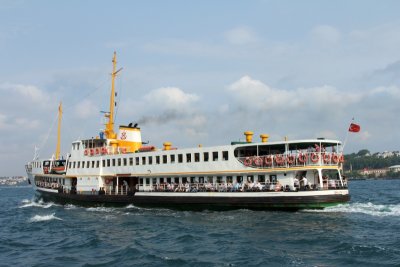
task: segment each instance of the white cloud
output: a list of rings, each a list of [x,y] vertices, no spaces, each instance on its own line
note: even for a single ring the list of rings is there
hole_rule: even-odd
[[[8,94],[8,98],[13,97],[17,98],[21,97],[25,100],[29,101],[33,104],[41,103],[45,103],[49,101],[49,96],[43,91],[37,87],[33,85],[14,84],[10,83],[2,83],[4,84],[0,84],[0,90],[4,91]]]
[[[235,45],[242,45],[256,42],[257,40],[256,34],[254,32],[251,28],[243,26],[241,26],[230,30],[225,33],[225,37],[228,42]]]
[[[87,99],[85,100],[84,100],[75,106],[75,110],[74,111],[76,116],[81,119],[86,119],[93,116],[97,115],[99,111],[99,106],[96,105],[91,101]]]
[[[144,96],[145,100],[154,107],[164,108],[170,110],[180,110],[188,108],[194,103],[200,99],[197,95],[193,94],[186,93],[180,89],[175,87],[164,87],[157,89],[153,90]]]
[[[318,25],[312,29],[311,34],[312,38],[317,41],[320,42],[334,44],[338,43],[341,39],[341,34],[339,30],[332,26],[326,25]]]

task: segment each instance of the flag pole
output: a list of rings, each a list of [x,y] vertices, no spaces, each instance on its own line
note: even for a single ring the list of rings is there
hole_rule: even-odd
[[[346,145],[349,133],[349,128],[346,132],[346,134],[344,142],[342,148],[342,154],[344,151],[345,145]],[[354,117],[353,117],[350,123],[350,126],[354,121]]]

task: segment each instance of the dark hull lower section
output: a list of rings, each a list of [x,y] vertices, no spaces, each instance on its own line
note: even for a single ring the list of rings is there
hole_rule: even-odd
[[[138,195],[126,196],[128,195],[88,195],[72,194],[56,193],[40,191],[40,196],[46,200],[54,201],[58,203],[65,204],[70,203],[89,206],[98,205],[107,205],[111,206],[132,204],[136,206],[149,207],[165,207],[186,210],[214,210],[237,209],[245,208],[248,209],[272,209],[287,210],[310,209],[321,209],[330,206],[332,206],[350,201],[350,195],[335,194],[304,196],[276,196],[262,197],[258,196],[252,197],[241,197],[239,192],[237,197],[216,197],[210,196],[206,197],[186,196],[160,196]]]

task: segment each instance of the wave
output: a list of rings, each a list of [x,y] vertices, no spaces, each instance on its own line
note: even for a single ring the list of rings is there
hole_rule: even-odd
[[[55,216],[55,213],[53,213],[49,215],[36,215],[29,220],[31,222],[39,222],[53,220],[62,220],[62,219]]]
[[[383,217],[388,216],[396,216],[394,217],[400,216],[400,204],[374,204],[370,202],[366,203],[354,203],[342,204],[335,206],[326,208],[322,210],[303,210],[309,212],[315,212],[330,213],[334,212],[345,213],[361,213],[373,216]]]
[[[60,206],[52,202],[45,202],[41,200],[37,201],[33,200],[29,200],[25,199],[23,200],[22,201],[23,205],[18,208],[36,207],[45,208],[45,209],[49,208],[53,206]]]

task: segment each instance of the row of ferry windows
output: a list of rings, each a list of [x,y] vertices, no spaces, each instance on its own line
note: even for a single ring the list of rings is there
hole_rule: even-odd
[[[104,159],[101,161],[102,167],[119,166],[128,166],[129,162],[129,166],[138,165],[145,165],[175,163],[180,163],[201,162],[201,153],[188,153],[186,154],[176,154],[169,155],[169,162],[168,159],[168,155],[156,156],[130,157],[131,158]],[[100,160],[94,161],[85,161],[69,162],[69,168],[100,168]],[[202,161],[207,162],[211,160],[214,161],[219,161],[219,152],[211,152],[203,152],[203,156]],[[228,151],[222,151],[222,160],[227,161],[229,157],[228,156]]]

